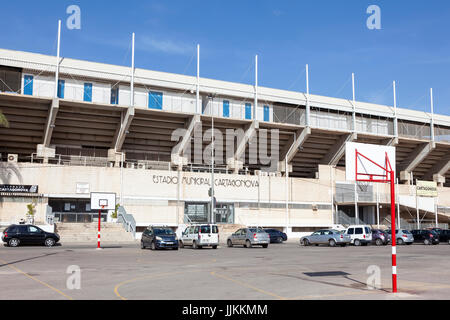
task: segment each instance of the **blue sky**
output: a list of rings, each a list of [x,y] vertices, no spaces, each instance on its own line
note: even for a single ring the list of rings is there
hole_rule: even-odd
[[[122,65],[130,65],[131,32],[136,32],[136,67],[193,75],[196,71],[196,43],[202,47],[201,76],[221,80],[249,83],[254,81],[254,55],[259,54],[259,82],[261,86],[292,90],[305,91],[305,63],[310,65],[310,93],[351,99],[351,72],[356,74],[357,100],[392,105],[392,81],[397,80],[398,106],[425,111],[429,110],[429,88],[434,87],[436,112],[450,116],[450,0],[413,1],[401,0],[380,1],[350,0],[341,1],[259,0],[224,1],[212,0],[174,0],[166,1],[146,0],[110,1],[102,0],[80,1],[37,1],[23,0],[19,2],[8,1],[2,4],[0,15],[0,47],[56,55],[57,19],[63,19],[61,56]],[[66,8],[74,3],[81,7],[81,30],[69,30],[64,26],[67,19]],[[367,7],[374,4],[381,8],[381,30],[370,30],[366,27]]]

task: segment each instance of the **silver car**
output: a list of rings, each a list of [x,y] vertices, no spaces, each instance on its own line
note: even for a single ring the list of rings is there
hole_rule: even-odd
[[[331,247],[335,247],[337,245],[344,247],[351,243],[351,237],[345,233],[335,230],[320,230],[312,233],[311,235],[302,237],[300,240],[300,244],[304,246],[314,245],[327,244]]]
[[[270,242],[270,238],[269,234],[264,231],[263,229],[259,228],[244,228],[240,229],[228,237],[227,242],[228,247],[232,247],[235,245],[242,245],[250,249],[252,246],[262,246],[263,248],[267,248]]]
[[[399,245],[404,245],[404,244],[408,245],[412,245],[414,242],[414,238],[413,234],[409,231],[404,229],[400,230],[396,230],[396,244]],[[390,236],[389,242],[391,242],[391,230],[388,230],[387,232]]]

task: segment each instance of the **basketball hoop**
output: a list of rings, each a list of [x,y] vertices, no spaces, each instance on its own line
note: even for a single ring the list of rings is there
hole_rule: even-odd
[[[348,142],[346,145],[346,177],[348,181],[353,181],[362,191],[366,192],[371,183],[390,183],[391,206],[392,262],[392,282],[393,292],[397,293],[397,275],[396,242],[396,232],[395,213],[396,209],[395,202],[395,176],[396,154],[395,147]]]

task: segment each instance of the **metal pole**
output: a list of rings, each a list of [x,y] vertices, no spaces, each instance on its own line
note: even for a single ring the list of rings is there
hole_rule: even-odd
[[[286,180],[285,178],[286,184],[286,234],[288,233],[289,227],[289,174],[287,156],[285,159]]]
[[[393,81],[393,85],[394,103],[394,136],[398,138],[398,122],[397,109],[397,105],[396,88],[396,81]]]
[[[394,171],[390,171],[390,180],[391,202],[391,231],[392,239],[391,237],[392,249],[392,279],[393,293],[397,293],[397,264],[396,253],[397,255],[396,248],[396,234],[395,211],[395,176]]]
[[[214,224],[214,212],[215,208],[214,203],[215,192],[214,170],[215,158],[214,160],[215,153],[214,155],[215,141],[214,122],[213,105],[213,101],[214,97],[212,97],[211,100],[211,106],[212,126],[212,148],[211,152],[212,160],[211,181],[211,215],[210,222]]]
[[[434,198],[434,202],[435,218],[436,227],[437,229],[439,224],[438,219],[438,205],[436,200],[438,199],[436,198]]]
[[[355,94],[355,76],[353,72],[352,74],[352,91],[353,99],[352,97],[353,105],[353,111],[352,115],[353,125],[353,132],[356,132],[356,110],[355,99],[356,101]]]
[[[309,88],[309,66],[310,65],[306,64],[306,121],[306,126],[309,127],[310,125],[310,107],[309,100],[310,98],[309,93],[310,95]]]
[[[57,50],[57,60],[56,64],[55,81],[55,88],[54,97],[57,98],[58,98],[58,91],[59,73],[60,55],[60,49],[61,31],[61,20],[59,20],[58,23],[58,31]]]
[[[354,190],[354,197],[355,215],[355,224],[359,224],[359,220],[358,203],[357,185],[356,177],[355,179]],[[358,158],[358,154],[356,151],[355,156],[355,164],[357,164]]]
[[[377,204],[377,226],[379,230],[380,226],[380,209],[379,211],[380,207],[379,194],[379,185],[377,182],[376,187],[377,185],[376,190],[377,194],[376,196],[377,202],[376,206]]]
[[[399,180],[397,177],[396,182],[396,192],[397,196],[396,200],[397,202],[397,206],[398,224],[398,229],[401,229],[401,221],[400,216],[401,218],[400,211],[400,206],[399,195],[400,197],[399,190]]]
[[[258,55],[256,55],[255,58],[255,95],[254,106],[254,110],[253,119],[256,120],[257,120],[257,115],[258,97]]]
[[[122,151],[121,155],[121,159],[120,176],[120,203],[123,207],[124,204],[123,199],[123,179],[124,175],[123,174],[123,170],[125,159],[125,155]]]
[[[434,103],[433,94],[433,90],[434,89],[430,88],[430,92],[431,106],[431,122],[430,126],[431,132],[431,141],[435,142],[434,124]]]
[[[416,203],[417,219],[417,229],[421,230],[420,229],[420,211],[418,202],[417,189],[417,179],[416,181],[415,191],[416,199]]]
[[[131,86],[130,95],[130,106],[134,107],[134,99],[135,101],[134,92],[134,83],[135,65],[135,33],[133,33],[132,36],[132,62],[131,79],[131,83],[130,88]]]
[[[200,91],[200,45],[197,45],[197,76],[196,95],[196,113],[200,114],[201,113],[200,106],[199,89]]]

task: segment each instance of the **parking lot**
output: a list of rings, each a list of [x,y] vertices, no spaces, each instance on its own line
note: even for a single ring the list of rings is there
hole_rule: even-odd
[[[245,249],[241,247],[212,249],[168,251],[140,250],[139,244],[109,245],[102,250],[95,250],[96,244],[64,244],[52,248],[38,247],[0,248],[0,299],[68,299],[81,300],[105,299],[109,300],[130,299],[246,300],[293,299],[450,299],[449,245],[427,246],[422,245],[402,246],[398,248],[399,295],[389,294],[391,287],[391,247],[306,247],[302,247],[295,241],[282,244],[271,244],[268,249],[258,248]],[[72,290],[67,288],[67,268],[72,265],[79,266],[81,273],[81,288]],[[367,286],[369,266],[378,266],[381,272],[381,289],[369,290]]]

